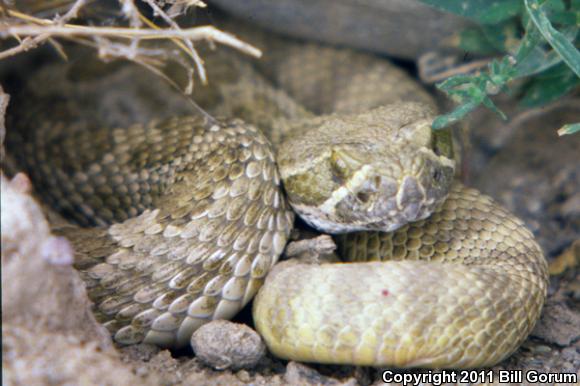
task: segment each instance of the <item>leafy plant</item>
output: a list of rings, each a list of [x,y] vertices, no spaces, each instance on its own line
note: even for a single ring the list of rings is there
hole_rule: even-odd
[[[524,107],[535,107],[552,101],[575,89],[580,83],[580,53],[577,48],[580,38],[579,34],[580,18],[580,0],[421,0],[422,2],[442,10],[454,13],[476,21],[480,27],[462,31],[460,38],[460,45],[464,50],[486,54],[497,52],[506,54],[503,58],[491,61],[486,69],[475,75],[455,75],[435,85],[458,103],[457,107],[449,113],[437,117],[433,124],[434,129],[443,128],[461,119],[482,104],[506,119],[505,115],[493,102],[490,97],[500,92],[509,92],[508,86],[515,80],[524,80],[520,102]],[[564,125],[558,132],[560,135],[571,134],[580,131],[580,122]]]

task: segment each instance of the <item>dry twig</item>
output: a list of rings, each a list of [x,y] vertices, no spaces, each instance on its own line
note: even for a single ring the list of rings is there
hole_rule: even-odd
[[[174,52],[166,49],[149,49],[141,46],[142,43],[152,40],[171,41],[189,56],[198,72],[200,79],[205,83],[206,77],[202,59],[195,49],[194,42],[202,41],[215,42],[232,47],[246,54],[257,57],[261,56],[260,50],[228,33],[222,31],[212,26],[202,26],[182,29],[173,19],[177,10],[183,11],[192,6],[206,6],[203,2],[196,0],[144,0],[151,8],[156,16],[160,17],[169,27],[161,28],[141,14],[132,0],[120,0],[122,14],[129,20],[129,26],[91,26],[67,23],[77,17],[82,8],[86,6],[88,0],[76,0],[65,14],[51,19],[40,18],[10,9],[4,11],[10,18],[0,24],[0,38],[15,38],[19,40],[19,45],[0,52],[1,59],[29,50],[53,38],[63,38],[98,48],[101,57],[120,57],[134,61],[149,68],[153,65],[161,65],[164,60],[175,60],[186,68],[190,80],[185,92],[190,93],[193,85],[193,72],[189,66],[180,60]],[[168,13],[162,9],[162,4],[170,4]]]

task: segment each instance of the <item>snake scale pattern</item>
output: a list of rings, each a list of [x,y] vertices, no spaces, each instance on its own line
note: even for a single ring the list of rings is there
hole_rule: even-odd
[[[547,292],[547,268],[541,250],[524,224],[488,197],[453,181],[454,165],[445,135],[431,133],[433,114],[431,98],[405,74],[382,59],[351,51],[290,42],[270,49],[264,63],[256,65],[215,52],[215,63],[208,56],[210,87],[196,89],[196,100],[213,115],[229,117],[217,120],[201,115],[176,117],[152,77],[130,78],[131,68],[77,77],[63,65],[43,67],[21,94],[9,116],[13,125],[7,136],[8,151],[29,174],[39,195],[75,223],[59,229],[75,244],[77,265],[83,276],[97,316],[121,345],[145,342],[171,348],[187,345],[194,330],[213,319],[232,317],[260,291],[254,302],[255,325],[274,355],[287,359],[325,363],[410,367],[473,367],[493,365],[511,354],[528,335],[538,318]],[[315,228],[334,234],[341,258],[353,264],[290,264],[273,267],[284,249],[294,223],[294,211]],[[121,99],[114,99],[107,76],[127,92]],[[146,114],[169,109],[169,116],[149,120]],[[89,60],[79,63],[91,74]],[[117,117],[129,120],[124,127]]]

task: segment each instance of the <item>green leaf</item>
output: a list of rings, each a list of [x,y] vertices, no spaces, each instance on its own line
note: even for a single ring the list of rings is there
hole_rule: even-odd
[[[563,11],[566,9],[566,5],[564,1],[565,0],[541,0],[540,4],[546,11],[550,12],[550,19],[552,18],[551,16],[553,11]]]
[[[521,0],[420,0],[424,3],[439,9],[445,11],[469,18],[477,22],[484,24],[495,24],[508,19],[518,14],[522,7]]]
[[[526,32],[524,36],[521,41],[520,45],[515,54],[515,60],[519,63],[525,60],[528,56],[538,45],[542,41],[542,36],[539,30],[535,26],[532,21],[527,20],[525,26],[526,24]]]
[[[538,0],[524,0],[526,9],[531,19],[539,30],[542,35],[552,47],[562,58],[571,69],[580,77],[580,53],[574,46],[572,42],[568,41],[563,34],[554,29],[545,13],[544,13]]]
[[[504,112],[499,109],[488,96],[483,101],[484,106],[496,113],[501,119],[506,120],[507,120],[507,117]]]
[[[527,77],[540,73],[562,62],[560,55],[555,50],[546,50],[538,45],[539,40],[542,36],[534,24],[530,22],[528,26],[526,34],[516,55],[517,64],[515,78]],[[578,28],[574,27],[567,27],[562,30],[562,34],[570,41],[574,41],[578,32]]]
[[[462,31],[459,35],[459,47],[464,51],[482,54],[492,54],[498,52],[497,47],[493,44],[491,44],[486,36],[480,28],[469,28]]]
[[[578,12],[566,11],[562,11],[560,12],[554,12],[550,14],[549,19],[553,23],[572,26],[578,24],[578,16],[579,18]]]
[[[529,77],[543,72],[562,62],[561,57],[554,51],[547,52],[537,47],[523,62],[522,60],[516,67],[516,74],[513,76],[516,78]]]
[[[435,85],[437,88],[445,92],[464,84],[471,83],[474,76],[468,75],[460,74],[458,75],[452,76],[441,82]]]
[[[580,131],[580,123],[574,123],[572,124],[567,124],[565,125],[557,131],[558,135],[560,136],[573,134]]]
[[[508,86],[523,90],[521,104],[531,107],[540,105],[556,99],[580,85],[580,53],[577,48],[580,22],[580,0],[421,0],[425,3],[446,11],[470,18],[482,24],[478,29],[473,28],[460,34],[460,47],[473,52],[490,52],[494,50],[509,53],[502,58],[491,61],[486,70],[473,74],[454,75],[436,86],[459,104],[454,110],[435,119],[432,125],[434,130],[445,127],[457,121],[482,104],[505,119],[505,115],[493,102],[489,97],[500,92],[511,92]],[[579,124],[571,124],[563,127],[560,132],[564,134],[580,131]],[[514,79],[526,79],[526,82],[513,83]],[[522,25],[526,33],[522,36]]]
[[[519,45],[521,35],[519,22],[515,19],[511,19],[501,23],[490,25],[481,25],[482,31],[490,44],[494,46],[499,51],[504,53],[507,52],[513,52]]]
[[[438,130],[450,125],[456,122],[461,119],[467,114],[479,106],[480,103],[477,101],[471,101],[457,107],[457,108],[450,113],[438,116],[432,123],[432,127],[434,130]]]
[[[569,92],[580,85],[580,79],[563,62],[561,64],[551,69],[536,77],[531,79],[525,87],[525,92],[520,101],[521,105],[527,107],[537,107],[555,100]]]

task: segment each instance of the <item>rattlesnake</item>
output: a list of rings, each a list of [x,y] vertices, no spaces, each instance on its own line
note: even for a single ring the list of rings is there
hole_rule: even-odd
[[[547,268],[542,252],[523,223],[484,195],[454,181],[448,136],[429,129],[434,114],[429,97],[402,72],[381,59],[351,51],[313,45],[295,45],[273,48],[262,69],[270,80],[260,76],[252,64],[219,53],[207,59],[211,87],[196,89],[196,100],[215,114],[230,118],[216,119],[203,115],[171,117],[188,109],[152,76],[128,66],[103,66],[82,58],[67,68],[61,64],[46,67],[30,78],[28,90],[17,93],[10,116],[11,126],[7,139],[8,151],[30,175],[39,195],[83,227],[68,226],[59,230],[74,243],[79,268],[95,306],[95,314],[120,344],[152,343],[167,347],[186,346],[194,330],[211,319],[232,317],[262,288],[254,303],[254,321],[272,353],[282,358],[316,362],[382,366],[461,367],[491,366],[512,353],[529,333],[538,318],[547,292]],[[342,258],[357,264],[293,265],[267,275],[282,253],[294,222],[293,208],[308,224],[335,235]]]

